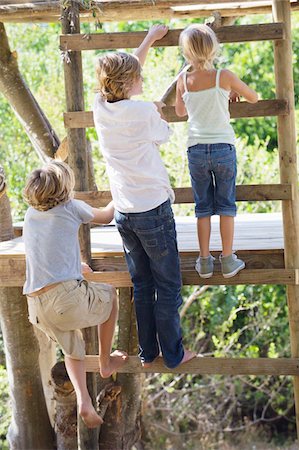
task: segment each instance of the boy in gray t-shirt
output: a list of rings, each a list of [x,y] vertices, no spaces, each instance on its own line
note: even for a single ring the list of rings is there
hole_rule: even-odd
[[[42,168],[32,172],[24,190],[24,197],[30,206],[25,216],[23,232],[26,256],[26,278],[23,293],[27,295],[29,318],[30,322],[39,328],[60,345],[65,356],[65,365],[77,396],[78,410],[85,424],[90,428],[95,428],[103,422],[93,407],[86,385],[86,374],[84,362],[85,352],[85,344],[80,329],[97,325],[99,338],[99,366],[101,377],[106,378],[121,367],[127,358],[127,354],[117,350],[111,354],[111,349],[115,326],[118,314],[118,305],[115,287],[106,284],[89,283],[82,277],[78,233],[81,223],[108,223],[113,219],[114,209],[112,203],[101,210],[92,207],[81,201],[73,199],[74,174],[67,164],[57,161],[52,161]]]

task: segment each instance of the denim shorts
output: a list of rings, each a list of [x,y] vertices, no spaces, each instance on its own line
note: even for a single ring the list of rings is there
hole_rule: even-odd
[[[218,144],[199,144],[189,147],[187,151],[189,168],[195,204],[195,214],[197,218],[207,217],[213,215],[232,216],[236,216],[236,206],[235,202],[236,190],[236,176],[237,172],[236,159],[236,151],[234,145],[223,143]]]

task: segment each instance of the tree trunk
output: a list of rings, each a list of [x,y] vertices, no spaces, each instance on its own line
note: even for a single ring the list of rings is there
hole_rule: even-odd
[[[99,450],[131,450],[132,446],[140,439],[140,428],[142,375],[124,374],[117,374],[116,383],[121,386],[121,393],[107,410],[104,419],[104,423],[101,427],[99,442]],[[130,354],[136,355],[138,346],[134,308],[132,300],[132,290],[127,288],[123,288],[119,290],[120,292],[120,308],[118,348],[126,351]]]
[[[43,161],[46,155],[49,157],[53,157],[60,144],[60,141],[40,107],[27,86],[18,69],[17,56],[16,52],[11,52],[9,46],[8,40],[4,25],[0,21],[0,92],[5,96],[24,127],[27,134],[37,152]]]
[[[56,364],[56,344],[45,335],[42,331],[35,327],[34,332],[38,342],[40,351],[39,354],[39,364],[43,388],[48,414],[50,421],[52,427],[54,427],[55,407],[54,393],[54,389],[51,380],[51,371],[52,367]]]
[[[44,397],[38,361],[39,353],[39,347],[31,325],[28,320],[28,314],[26,300],[20,288],[0,288],[0,322],[4,343],[6,359],[6,365],[12,401],[12,421],[7,435],[11,450],[40,450],[53,449],[54,441],[54,434],[50,424]],[[9,201],[5,192],[5,183],[4,174],[1,167],[0,174],[0,242],[13,238],[13,231]]]
[[[57,362],[51,371],[52,382],[54,386],[56,405],[56,415],[55,419],[57,439],[57,450],[77,450],[77,408],[76,395],[66,370],[64,362]]]

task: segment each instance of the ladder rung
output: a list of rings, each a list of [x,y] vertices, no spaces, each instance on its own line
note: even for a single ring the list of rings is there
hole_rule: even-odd
[[[110,50],[122,48],[138,48],[148,32],[139,31],[141,32],[94,33],[92,34],[69,34],[60,36],[60,47],[62,51],[66,51],[70,50],[74,51],[93,50]],[[284,39],[284,27],[283,23],[267,23],[265,24],[243,25],[226,26],[220,27],[215,31],[220,43],[229,43]],[[153,47],[157,47],[178,46],[179,36],[182,30],[177,28],[176,30],[169,30],[166,36],[153,44]]]
[[[273,249],[269,250],[237,250],[238,257],[242,259],[246,264],[246,269],[284,269],[285,266],[284,261],[284,249]],[[127,267],[124,255],[119,255],[116,257],[112,255],[110,256],[101,257],[101,255],[93,254],[92,257],[92,266],[94,271],[127,271]],[[180,251],[180,263],[182,271],[194,269],[195,262],[198,255],[198,250],[196,251]],[[214,263],[214,270],[215,274],[221,271],[219,256],[221,252],[220,250],[211,252],[216,259]]]
[[[293,200],[293,192],[292,185],[286,184],[266,184],[262,185],[236,185],[236,201],[261,201],[284,200]],[[75,198],[85,201],[93,207],[105,207],[112,199],[110,191],[77,191],[75,194]],[[194,203],[194,199],[191,187],[187,187],[185,188],[175,188],[175,204]]]
[[[287,100],[281,99],[275,99],[271,100],[261,100],[254,104],[246,102],[234,103],[230,103],[230,110],[231,118],[261,117],[286,115],[289,113],[289,109]],[[78,111],[74,112],[68,112],[64,113],[64,124],[66,128],[87,128],[95,126],[92,111]],[[180,122],[185,122],[188,117],[179,117],[175,114],[175,110],[174,106],[167,106],[162,109],[167,121],[171,123]]]
[[[286,285],[295,285],[299,284],[299,269],[258,269],[252,270],[244,269],[235,276],[231,278],[225,278],[219,273],[215,273],[211,278],[205,279],[200,278],[195,270],[186,270],[182,271],[182,275],[183,285],[241,285],[246,284],[250,285],[271,284],[275,285],[279,284]],[[108,283],[116,287],[131,287],[132,283],[128,271],[114,271],[108,272],[94,272],[85,274],[85,278],[90,281],[105,283]]]
[[[141,364],[139,358],[135,356],[130,356],[123,366],[119,369],[118,373],[181,373],[192,374],[209,375],[213,374],[228,375],[299,375],[299,358],[223,358],[203,357],[199,356],[180,366],[174,369],[169,369],[164,366],[161,356],[154,362],[150,368],[144,369]],[[87,372],[99,372],[99,357],[96,355],[89,355],[85,357],[85,365]]]

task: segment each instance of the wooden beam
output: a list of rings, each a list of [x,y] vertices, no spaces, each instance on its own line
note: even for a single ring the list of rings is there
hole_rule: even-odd
[[[103,23],[133,20],[150,20],[183,19],[188,19],[204,17],[209,17],[215,8],[212,4],[207,4],[201,3],[200,9],[178,11],[169,6],[159,6],[147,2],[146,6],[133,4],[132,6],[122,3],[121,9],[118,4],[110,2],[105,4],[97,14],[97,19]],[[0,22],[20,23],[33,22],[57,22],[61,20],[60,5],[59,1],[39,3],[32,6],[31,1],[29,8],[23,5],[11,6],[0,6]],[[221,17],[238,17],[253,14],[267,14],[271,13],[271,2],[269,0],[268,4],[257,6],[249,6],[251,3],[239,5],[237,3],[232,7],[224,4],[221,9]],[[95,22],[92,10],[81,10],[80,13],[81,22]],[[293,12],[299,10],[299,2],[292,2],[291,7]]]
[[[27,5],[32,4],[36,5],[37,4],[45,4],[50,2],[43,0],[35,0],[31,1],[27,0],[1,0],[1,6],[10,6],[23,5],[23,6],[27,4]]]
[[[118,33],[102,33],[78,35],[64,35],[60,36],[60,48],[64,51],[77,51],[103,49],[109,50],[121,48],[137,48],[141,43],[146,35],[146,32],[120,32]],[[235,26],[227,26],[218,28],[214,31],[217,35],[219,42],[225,43],[256,41],[284,39],[284,31],[283,24],[270,24],[243,25]],[[166,36],[153,44],[153,47],[158,47],[177,46],[181,29],[169,30]]]
[[[238,250],[238,255],[246,264],[246,269],[250,270],[255,269],[284,269],[284,251],[281,249],[264,251],[260,250],[256,251],[252,251]],[[116,257],[115,256],[94,258],[93,257],[91,266],[94,271],[107,271],[111,272],[116,271],[126,271],[127,267],[124,255]],[[198,256],[198,251],[190,252],[185,253],[180,251],[180,263],[182,271],[190,270],[194,270],[195,261]],[[221,251],[212,251],[211,253],[216,259],[214,263],[214,273],[220,273],[221,269],[219,258]],[[1,258],[0,260],[0,266],[1,264]]]
[[[148,0],[100,0],[98,1],[94,1],[95,7],[98,2],[98,6],[101,7],[111,6],[115,8],[119,8],[125,5],[128,7],[136,5],[145,7],[148,6]],[[174,7],[179,6],[192,5],[196,5],[200,4],[200,0],[188,0],[187,2],[183,0],[155,0],[155,5],[157,8],[162,7]],[[1,0],[1,6],[29,5],[46,4],[52,3],[49,0]],[[265,0],[205,0],[204,3],[212,5],[216,3],[221,4],[225,7],[227,3],[233,4],[237,4],[239,6],[250,4],[254,1],[255,4],[261,3],[265,4]],[[83,5],[80,5],[82,10],[85,9]],[[51,1],[54,3],[59,3],[59,1]]]
[[[195,270],[185,271],[182,272],[182,279],[183,285],[239,285],[246,284],[250,285],[269,284],[298,285],[298,281],[299,277],[298,273],[299,269],[267,269],[249,270],[245,269],[232,278],[225,278],[220,274],[214,274],[210,279],[204,279],[200,278]],[[85,274],[87,280],[91,281],[111,284],[116,287],[128,287],[132,286],[131,278],[128,272],[94,272]]]
[[[246,102],[234,103],[230,103],[230,110],[231,118],[261,117],[287,115],[289,110],[288,107],[288,102],[285,100],[274,99],[276,100],[261,100],[254,104]],[[66,128],[83,128],[94,127],[93,113],[90,111],[77,111],[75,112],[68,112],[64,113],[64,124]],[[187,116],[183,117],[179,117],[175,114],[175,110],[174,106],[167,106],[162,109],[167,121],[171,123],[184,122],[187,120]]]
[[[285,23],[286,39],[274,45],[274,63],[276,87],[276,96],[282,98],[288,99],[290,111],[288,115],[282,118],[278,118],[277,126],[278,134],[278,148],[279,154],[280,176],[281,181],[289,183],[294,185],[294,200],[285,203],[282,207],[284,231],[285,263],[287,268],[299,268],[299,207],[298,176],[296,138],[293,66],[292,35],[291,24],[291,14],[290,3],[280,0],[273,0],[273,18],[275,22],[281,22]],[[291,353],[293,357],[299,357],[299,286],[287,286],[288,311],[291,346]],[[299,438],[299,377],[295,376],[293,381],[294,385],[295,409],[296,413],[297,435]]]
[[[233,278],[224,278],[220,272],[215,272],[212,278],[206,279],[200,278],[195,270],[182,270],[183,285],[239,285],[248,284],[252,285],[265,284],[270,284],[298,285],[299,274],[298,273],[299,269],[283,269],[246,269],[242,271]],[[0,265],[1,269],[0,278],[0,287],[18,287],[23,286],[25,279],[25,261],[0,258]],[[132,283],[128,272],[126,270],[122,271],[108,271],[88,273],[84,275],[87,280],[96,282],[107,283],[119,288],[124,287],[131,287]]]
[[[68,111],[73,111],[84,110],[84,99],[83,76],[82,57],[81,52],[76,51],[64,57],[63,63],[64,69],[66,104]],[[86,133],[85,129],[67,129],[68,163],[73,170],[75,177],[75,186],[77,190],[88,190],[89,186],[88,179],[88,163]],[[79,5],[77,0],[70,0],[64,8],[62,5],[62,29],[64,33],[80,33],[80,20]],[[97,443],[98,437],[95,429],[89,429],[78,414],[78,440],[81,450],[86,450],[97,447]],[[82,224],[79,231],[80,248],[82,261],[89,264],[91,260],[90,233],[89,224]],[[97,332],[95,327],[82,329],[85,345],[86,354],[92,354],[96,351],[97,345]],[[94,403],[97,393],[95,375],[89,374],[86,379],[87,388]]]
[[[151,367],[146,369],[141,366],[140,359],[136,356],[130,356],[124,365],[119,369],[118,373],[178,373],[208,375],[216,374],[223,375],[270,375],[278,376],[285,375],[299,375],[299,359],[295,358],[220,358],[198,356],[186,363],[174,369],[168,369],[163,363],[162,357],[158,357],[152,364]],[[87,372],[99,372],[99,357],[96,355],[90,355],[85,357],[85,367]]]
[[[255,201],[278,200],[289,200],[293,198],[293,190],[291,185],[273,184],[266,185],[237,185],[236,194],[236,201]],[[110,191],[90,191],[86,192],[75,192],[75,198],[82,200],[94,207],[105,207],[112,199]],[[175,204],[188,203],[194,203],[193,193],[191,187],[184,188],[175,188]]]

